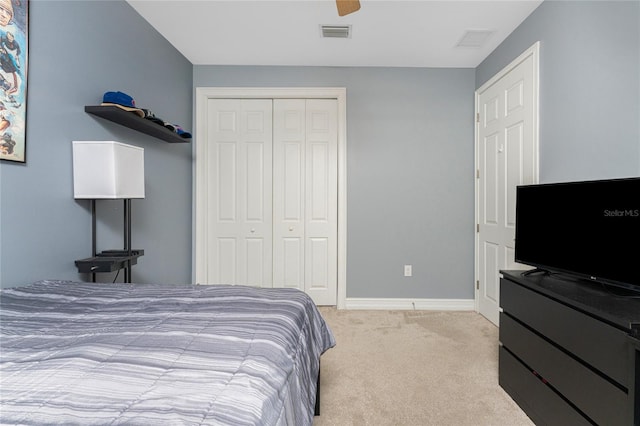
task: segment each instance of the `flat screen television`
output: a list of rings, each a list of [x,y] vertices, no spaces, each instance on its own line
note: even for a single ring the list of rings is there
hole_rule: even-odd
[[[517,186],[516,192],[515,261],[532,266],[544,271],[564,273],[580,278],[640,290],[640,178],[619,179],[530,185]]]

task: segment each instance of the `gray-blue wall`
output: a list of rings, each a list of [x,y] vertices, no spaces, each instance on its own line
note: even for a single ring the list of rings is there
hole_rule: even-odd
[[[259,87],[306,86],[347,87],[347,297],[414,298],[473,298],[473,226],[474,214],[473,113],[474,69],[282,67],[250,67],[194,66],[194,87],[255,86]],[[403,264],[413,264],[413,277],[403,277]]]
[[[7,287],[45,278],[80,279],[72,260],[87,256],[90,250],[90,217],[87,202],[72,199],[71,140],[117,140],[145,147],[147,199],[133,201],[134,245],[147,251],[134,270],[135,281],[178,283],[191,281],[192,146],[169,144],[83,113],[83,105],[99,103],[105,90],[123,90],[164,118],[188,126],[192,119],[192,91],[197,86],[341,86],[347,87],[348,127],[348,297],[473,298],[473,91],[532,44],[541,40],[540,113],[540,164],[542,181],[589,179],[640,175],[640,14],[638,2],[546,1],[476,69],[431,69],[252,67],[193,66],[123,1],[72,1],[31,0],[27,164],[0,162],[0,285]],[[121,244],[121,204],[104,200],[99,206],[99,249],[113,248]],[[414,264],[414,278],[402,278],[402,264]]]
[[[540,182],[548,182],[640,176],[640,1],[556,1],[546,0],[476,69],[476,88],[481,85],[536,41],[541,41],[540,64]]]
[[[120,90],[133,96],[138,105],[149,108],[167,120],[190,127],[192,120],[192,65],[180,54],[124,1],[67,1],[38,0],[30,2],[30,14],[27,133],[27,164],[2,162],[0,166],[2,211],[0,219],[1,246],[0,283],[2,287],[21,285],[40,279],[89,279],[78,274],[73,261],[91,255],[91,229],[89,200],[73,200],[71,140],[116,140],[145,148],[146,199],[133,201],[133,246],[145,249],[145,255],[133,269],[134,281],[179,283],[191,281],[191,237],[192,161],[190,144],[170,144],[84,113],[84,106],[100,104],[104,91]],[[98,201],[98,249],[123,247],[121,201]],[[100,275],[100,279],[113,279],[108,275]]]

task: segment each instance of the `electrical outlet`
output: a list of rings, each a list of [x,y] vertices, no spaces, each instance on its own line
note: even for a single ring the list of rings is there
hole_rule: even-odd
[[[412,265],[404,265],[404,276],[407,277],[411,277],[412,275]]]

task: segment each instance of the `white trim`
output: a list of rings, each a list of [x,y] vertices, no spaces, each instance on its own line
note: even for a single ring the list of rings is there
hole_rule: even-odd
[[[393,298],[348,298],[345,302],[345,308],[355,310],[404,310],[465,311],[473,311],[475,307],[474,299],[415,299]]]
[[[277,99],[281,98],[294,99],[299,98],[336,99],[338,106],[338,271],[337,294],[337,309],[344,309],[346,297],[347,212],[347,175],[346,170],[347,166],[346,155],[347,151],[346,112],[346,87],[267,87],[259,88],[237,87],[196,87],[196,102],[195,125],[196,133],[193,146],[194,164],[194,251],[193,280],[196,284],[201,278],[206,276],[206,245],[203,236],[208,235],[203,214],[206,206],[202,204],[206,194],[207,170],[198,162],[198,158],[207,158],[207,143],[198,143],[199,140],[207,141],[207,100],[219,98],[254,99],[266,98]]]
[[[475,91],[475,116],[477,117],[480,112],[479,100],[482,93],[488,89],[526,59],[531,57],[533,62],[533,90],[535,94],[533,99],[534,121],[532,128],[533,133],[532,137],[535,148],[533,179],[535,183],[539,182],[539,74],[540,52],[540,41],[535,43]],[[479,289],[475,286],[479,279],[479,235],[474,226],[474,245],[475,249],[474,258],[474,310],[479,313]],[[474,136],[475,166],[474,176],[479,168],[480,161],[478,148],[479,144],[479,136],[480,124],[476,119]],[[480,206],[479,193],[479,179],[474,177],[475,188],[475,216],[474,223],[479,224],[479,210]]]
[[[477,95],[485,91],[494,84],[501,79],[513,69],[523,62],[529,57],[532,57],[534,65],[534,84],[537,88],[539,81],[538,77],[539,65],[539,58],[540,42],[538,41],[530,47],[486,82],[478,89],[476,91],[476,101],[478,96]],[[534,99],[536,107],[538,103],[538,98]]]

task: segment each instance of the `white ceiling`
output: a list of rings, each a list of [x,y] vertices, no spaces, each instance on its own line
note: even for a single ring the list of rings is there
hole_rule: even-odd
[[[436,1],[424,0],[361,0],[361,10],[339,18],[334,0],[226,0],[126,0],[129,4],[191,62],[195,65],[285,65],[310,66],[446,67],[475,68],[532,12],[541,4],[542,0],[501,0],[495,1],[473,0],[469,1],[453,0]],[[487,30],[494,31],[482,47],[456,47],[467,30]],[[320,25],[352,25],[352,37],[348,39],[320,38]]]

